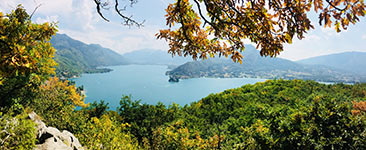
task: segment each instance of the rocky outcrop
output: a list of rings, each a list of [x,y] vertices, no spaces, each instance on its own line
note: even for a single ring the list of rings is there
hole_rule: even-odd
[[[34,121],[37,125],[36,127],[37,131],[37,135],[38,143],[36,143],[36,147],[35,150],[84,150],[84,149],[77,139],[73,134],[68,131],[64,130],[61,133],[57,128],[51,127],[47,127],[44,122],[42,122],[40,118],[36,113],[33,112],[29,114],[29,118]]]
[[[172,82],[179,82],[179,77],[172,75],[170,77],[169,75],[169,80],[167,81]]]

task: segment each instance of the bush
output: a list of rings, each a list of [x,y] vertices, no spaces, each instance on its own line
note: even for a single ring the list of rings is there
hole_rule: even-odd
[[[41,85],[37,93],[37,97],[33,100],[35,101],[29,106],[39,115],[43,117],[44,121],[48,126],[52,126],[57,128],[60,130],[68,130],[71,132],[77,132],[81,130],[80,128],[81,124],[86,122],[87,117],[80,111],[75,110],[76,107],[84,107],[88,106],[84,102],[84,96],[82,96],[76,91],[76,87],[73,85],[69,85],[68,81],[61,81],[55,77],[49,79],[45,84]]]
[[[139,149],[138,146],[137,141],[135,141],[129,133],[124,131],[130,124],[119,123],[109,116],[104,114],[100,119],[94,117],[88,122],[84,128],[83,132],[77,135],[77,136],[82,144],[89,149],[103,149],[110,150],[108,149],[119,150],[126,150]]]
[[[272,112],[270,115],[273,119],[259,120],[254,124],[249,127],[243,128],[244,133],[241,138],[245,139],[243,144],[239,144],[241,148],[254,149],[366,149],[366,120],[361,116],[352,116],[350,103],[342,97],[326,95],[319,95],[315,94],[308,97],[312,102],[308,105],[300,108],[291,110],[291,113],[287,116],[280,116],[281,110]]]
[[[27,113],[23,113],[18,115],[14,117],[13,118],[12,113],[2,114],[0,111],[0,149],[5,150],[29,150],[34,148],[37,140],[36,137],[36,131],[35,124],[32,120],[28,119],[28,117]]]

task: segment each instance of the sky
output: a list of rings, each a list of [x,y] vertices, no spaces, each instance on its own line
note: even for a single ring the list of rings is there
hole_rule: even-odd
[[[134,19],[140,22],[144,21],[144,27],[139,28],[123,26],[121,19],[114,13],[113,9],[103,11],[105,16],[112,21],[108,22],[104,21],[97,13],[95,8],[95,4],[93,0],[1,0],[0,7],[0,12],[9,12],[14,9],[18,4],[22,4],[28,13],[32,13],[36,6],[41,5],[36,11],[32,18],[33,22],[39,23],[43,23],[47,21],[57,22],[59,33],[64,33],[77,40],[90,44],[100,44],[101,46],[109,48],[121,54],[142,49],[155,49],[168,51],[168,43],[163,40],[157,40],[155,34],[161,29],[167,29],[166,22],[164,17],[166,7],[175,0],[140,0],[132,7],[127,7],[126,14],[133,15]],[[342,52],[355,51],[366,52],[366,18],[362,17],[356,25],[351,25],[347,30],[337,34],[333,28],[324,28],[319,26],[316,14],[310,14],[315,29],[309,31],[302,40],[294,39],[292,44],[286,44],[283,51],[278,57],[294,60],[298,60],[316,56]],[[120,1],[125,2],[125,0]]]

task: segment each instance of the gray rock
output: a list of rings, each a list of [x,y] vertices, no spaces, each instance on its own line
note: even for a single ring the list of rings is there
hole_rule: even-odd
[[[37,129],[37,135],[38,143],[36,143],[36,149],[34,150],[84,150],[84,149],[77,138],[71,133],[69,131],[63,130],[61,133],[57,128],[51,127],[47,127],[44,122],[43,123],[41,119],[36,113],[33,112],[29,114],[29,118],[34,121],[37,125],[36,127]]]
[[[79,141],[73,134],[66,130],[63,130],[61,134],[62,134],[61,139],[62,141],[63,139],[64,143],[71,147],[75,148],[73,149],[77,149],[79,150],[83,149],[83,148]]]
[[[46,131],[43,131],[47,128],[44,122],[42,122],[41,118],[34,112],[32,112],[28,114],[29,118],[37,124],[36,129],[37,129],[37,133],[38,133],[37,137],[41,137],[41,135]]]
[[[59,139],[55,137],[51,137],[51,138],[46,139],[44,143],[40,144],[38,144],[36,145],[36,149],[34,150],[72,150],[74,149],[68,146]]]

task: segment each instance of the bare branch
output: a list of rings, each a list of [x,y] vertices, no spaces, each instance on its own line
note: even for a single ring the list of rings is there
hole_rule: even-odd
[[[109,22],[109,20],[104,17],[101,11],[101,7],[103,7],[103,6],[100,1],[101,0],[94,0],[94,2],[95,2],[97,6],[96,7],[98,13],[105,21]]]
[[[39,4],[39,5],[35,7],[35,8],[31,14],[29,18],[30,20],[36,11],[42,4]]]
[[[123,12],[126,8],[125,6],[124,9],[119,9],[118,6],[119,5],[118,0],[115,0],[115,10],[118,14],[118,15],[124,19],[124,25],[131,26],[136,25],[137,27],[141,27],[144,21],[142,23],[138,23],[138,22],[132,19],[131,20],[132,16],[128,17],[122,14],[122,10]],[[132,5],[134,1],[133,0],[129,0],[131,1],[131,5]]]
[[[123,20],[123,25],[129,26],[133,26],[142,27],[145,20],[141,22],[140,23],[133,19],[132,20],[132,15],[130,16],[125,15],[123,12],[124,10],[125,12],[128,5],[126,5],[122,8],[119,8],[120,6],[119,0],[115,0],[114,6],[114,10]],[[101,9],[109,9],[109,7],[106,7],[110,5],[108,2],[102,3],[101,0],[94,0],[98,14],[106,21],[109,22],[109,19],[106,18],[101,11]],[[128,0],[129,6],[131,7],[138,2],[136,1],[138,0]]]

